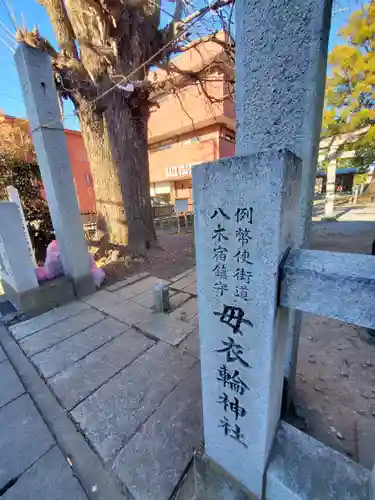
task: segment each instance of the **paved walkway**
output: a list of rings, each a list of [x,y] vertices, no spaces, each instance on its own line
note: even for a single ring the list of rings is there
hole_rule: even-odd
[[[145,274],[134,276],[92,295],[85,300],[74,302],[34,318],[10,327],[12,336],[39,372],[60,403],[100,457],[106,468],[116,475],[124,490],[137,500],[166,500],[170,498],[192,459],[193,450],[202,440],[202,429],[198,343],[195,271],[191,270],[177,277],[170,283],[172,312],[168,314],[154,313],[152,287],[161,280]],[[42,449],[41,455],[54,445],[49,440]],[[35,433],[30,431],[29,441],[35,441]],[[72,494],[63,498],[81,498]],[[56,498],[40,495],[44,499]],[[44,442],[38,439],[38,446]]]
[[[0,346],[0,494],[1,500],[87,500],[87,497],[64,456],[56,444],[55,440],[39,413],[12,366],[4,350]]]

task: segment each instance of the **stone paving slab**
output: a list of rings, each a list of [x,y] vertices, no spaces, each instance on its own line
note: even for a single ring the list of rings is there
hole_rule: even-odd
[[[182,273],[176,276],[171,279],[171,283],[173,283],[181,280],[189,275],[193,273],[195,273],[195,267],[193,267]]]
[[[172,345],[177,345],[189,334],[193,331],[194,327],[189,323],[178,320],[168,315],[161,313],[155,313],[148,319],[136,325],[143,331],[154,337],[165,341]]]
[[[179,290],[185,290],[185,288],[192,284],[196,283],[196,274],[197,273],[193,272],[183,278],[177,281],[175,281],[171,284],[171,288]]]
[[[166,281],[155,277],[151,276],[119,290],[115,293],[124,299],[130,299],[135,296],[140,294],[151,288],[159,283],[167,283]]]
[[[141,428],[120,453],[114,462],[113,468],[132,494],[136,500],[168,500],[192,458],[195,447],[203,441],[200,373],[198,363],[179,384],[156,411]]]
[[[10,327],[10,330],[16,340],[19,340],[29,335],[30,335],[59,322],[69,317],[79,313],[89,308],[89,306],[83,302],[75,301],[57,308],[35,317]]]
[[[25,392],[25,390],[15,371],[8,360],[0,364],[0,408],[16,398]]]
[[[73,410],[72,415],[101,457],[106,461],[113,459],[121,448],[132,436],[176,385],[188,372],[195,362],[195,359],[164,343],[160,342],[153,347],[99,389]]]
[[[55,446],[49,451],[18,479],[18,480],[1,498],[4,500],[87,500],[87,497],[75,476],[57,446]]]
[[[200,358],[200,345],[199,338],[198,329],[194,329],[192,333],[187,336],[185,340],[181,343],[179,347],[183,352],[187,352],[190,355],[198,359]]]
[[[188,286],[183,289],[183,291],[192,295],[197,295],[197,283],[195,282],[188,285]]]
[[[116,304],[105,309],[105,313],[114,318],[130,326],[135,325],[152,317],[154,313],[151,309],[144,307],[134,302],[130,301],[123,300],[120,304]]]
[[[112,318],[106,318],[83,331],[50,348],[38,354],[31,358],[34,364],[37,365],[44,377],[48,378],[62,371],[112,339],[124,332],[128,327],[122,323]]]
[[[152,289],[149,289],[144,292],[135,296],[130,298],[131,301],[150,309],[154,307],[155,303],[154,294]]]
[[[0,489],[9,481],[22,473],[44,454],[55,444],[52,436],[28,395],[24,394],[14,401],[3,407],[0,411],[0,479]]]
[[[32,356],[39,352],[49,348],[100,321],[104,318],[104,315],[98,311],[90,308],[59,323],[50,326],[40,331],[21,340],[20,345],[27,355]]]
[[[192,298],[192,299],[186,302],[178,308],[174,310],[170,315],[176,319],[177,319],[185,321],[188,321],[198,314],[197,300],[196,298]]]
[[[357,420],[358,449],[358,455],[359,463],[371,471],[375,463],[375,417],[367,418],[362,417]]]
[[[124,299],[118,295],[104,289],[98,291],[91,295],[82,299],[88,304],[95,308],[105,312],[106,308],[110,307],[115,304],[121,303]]]
[[[176,310],[178,308],[183,304],[190,300],[190,295],[183,292],[178,292],[174,294],[170,293],[170,303],[172,311]],[[180,318],[175,318],[178,319]]]
[[[150,273],[146,272],[141,272],[143,273],[138,273],[114,284],[108,287],[107,286],[107,290],[113,292],[132,284],[145,278],[150,276]]]
[[[0,345],[0,363],[8,359],[7,358],[7,357],[4,351]]]
[[[65,370],[49,380],[49,384],[53,391],[59,399],[62,405],[69,410],[75,406],[135,359],[155,343],[132,329],[128,329],[127,331],[106,344]]]

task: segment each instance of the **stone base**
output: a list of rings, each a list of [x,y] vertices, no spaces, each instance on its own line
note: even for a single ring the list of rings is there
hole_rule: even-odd
[[[203,451],[200,450],[195,453],[194,460],[195,484],[195,500],[260,500],[247,490],[235,479],[227,473],[217,464],[212,460],[205,456]]]
[[[82,276],[78,279],[74,280],[73,284],[76,297],[81,298],[90,295],[96,291],[96,289],[91,272],[89,275],[83,276]]]
[[[4,281],[2,283],[6,297],[21,314],[40,314],[75,299],[74,287],[71,280],[66,277],[61,277],[46,282],[42,284],[37,288],[21,293],[16,292],[9,284]]]

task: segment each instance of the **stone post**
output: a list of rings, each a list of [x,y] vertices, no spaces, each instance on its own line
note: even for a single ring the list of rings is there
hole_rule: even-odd
[[[325,208],[325,218],[332,218],[334,215],[335,190],[336,182],[336,177],[337,159],[331,159],[328,164],[327,173],[326,191]]]
[[[49,56],[45,53],[21,43],[16,51],[15,60],[21,84],[30,127],[54,228],[59,246],[65,274],[72,279],[75,285],[77,295],[84,295],[90,293],[95,289],[91,274],[89,256],[84,234],[72,175],[64,130]]]
[[[262,497],[264,472],[280,415],[288,315],[286,309],[278,308],[279,276],[279,265],[289,249],[295,246],[295,220],[293,215],[298,208],[301,161],[287,150],[270,150],[265,152],[242,157],[229,158],[218,162],[194,167],[193,188],[195,204],[195,230],[199,319],[203,396],[205,453],[258,498]],[[199,500],[218,499],[207,484]]]
[[[300,245],[307,243],[310,228],[324,96],[326,67],[332,0],[239,0],[236,4],[236,111],[237,122],[236,154],[248,154],[274,147],[287,148],[302,159],[302,176],[300,196],[300,207],[294,216],[300,220],[297,235]],[[292,310],[289,316],[289,345],[286,358],[285,374],[292,391],[297,354],[301,314]]]

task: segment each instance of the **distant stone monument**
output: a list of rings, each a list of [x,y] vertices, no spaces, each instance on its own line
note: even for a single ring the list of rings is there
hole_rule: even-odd
[[[1,278],[5,294],[9,301],[18,309],[22,309],[22,299],[25,295],[25,293],[38,288],[38,283],[36,275],[35,268],[27,241],[25,237],[25,232],[18,205],[12,202],[0,202],[0,256]]]

